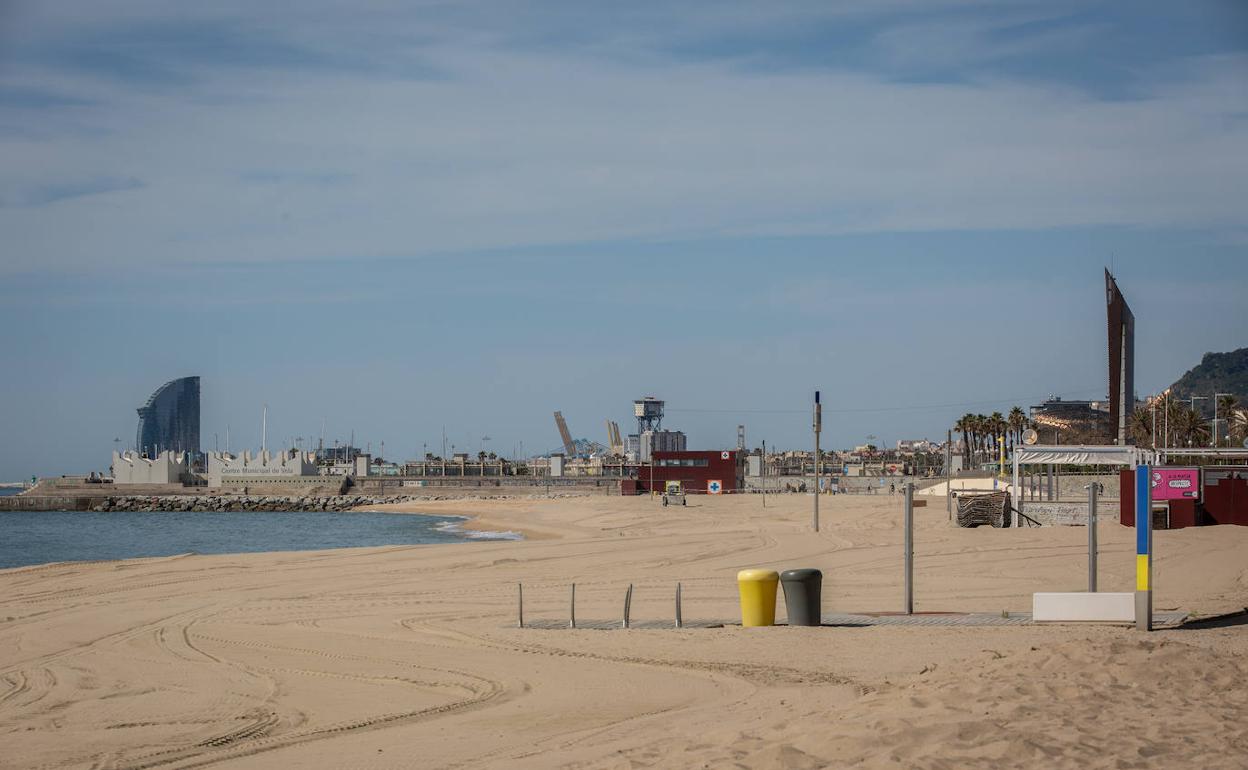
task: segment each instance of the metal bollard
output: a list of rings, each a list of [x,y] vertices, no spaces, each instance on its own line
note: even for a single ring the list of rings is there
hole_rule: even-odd
[[[913,483],[907,483],[905,487],[904,532],[904,592],[905,614],[913,614],[913,497],[914,487]]]
[[[1097,510],[1098,496],[1101,491],[1101,484],[1094,482],[1087,486],[1089,511],[1088,516],[1088,592],[1093,593],[1097,592],[1098,572],[1098,543]]]

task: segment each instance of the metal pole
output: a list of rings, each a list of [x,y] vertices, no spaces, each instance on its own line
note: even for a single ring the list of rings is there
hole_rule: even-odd
[[[1013,454],[1012,484],[1013,490],[1013,503],[1012,526],[1016,528],[1021,525],[1020,514],[1024,507],[1022,490],[1018,449],[1016,444]]]
[[[1221,397],[1234,395],[1229,393],[1219,393],[1215,392],[1213,398],[1214,406],[1213,419],[1211,427],[1212,437],[1212,446],[1216,448],[1219,444],[1217,433],[1218,413],[1218,401]],[[1228,420],[1228,434],[1229,432],[1229,418]]]
[[[1142,464],[1136,466],[1135,477],[1136,488],[1135,495],[1136,557],[1135,624],[1137,630],[1152,631],[1152,562],[1151,555],[1152,533],[1150,467]]]
[[[633,585],[629,584],[626,594],[624,606],[623,619],[622,627],[626,629],[630,628],[630,621],[631,599],[633,591]]]
[[[576,584],[572,582],[571,587],[570,612],[570,628],[575,629],[576,627]]]
[[[1088,485],[1088,504],[1089,508],[1088,517],[1088,593],[1097,593],[1098,555],[1098,541],[1097,508],[1098,497],[1101,484],[1094,482]]]
[[[1003,487],[1006,476],[1005,471],[1005,441],[1003,436],[998,436],[997,439],[999,453],[998,460],[998,479]]]
[[[1156,400],[1154,397],[1152,404],[1151,412],[1152,422],[1151,434],[1152,442],[1152,447],[1155,451],[1157,447],[1156,432]]]
[[[904,484],[905,492],[904,527],[904,587],[905,611],[906,615],[913,614],[913,499],[914,485],[911,481]]]
[[[680,582],[677,583],[675,598],[675,619],[677,628],[683,628],[682,603],[682,586]]]
[[[816,533],[820,530],[819,514],[819,504],[820,492],[819,485],[820,477],[819,472],[821,417],[820,391],[815,391],[815,398],[813,422],[814,444],[814,479],[815,483],[813,513],[813,528]]]
[[[524,628],[523,592],[523,587],[522,583],[518,583],[518,628]]]
[[[946,475],[946,501],[947,517],[949,521],[952,521],[952,430],[947,430],[946,458],[945,463]]]
[[[762,451],[760,467],[760,476],[762,487],[762,504],[765,509],[766,507],[766,459],[767,455],[766,450],[766,443],[764,439],[762,442]]]

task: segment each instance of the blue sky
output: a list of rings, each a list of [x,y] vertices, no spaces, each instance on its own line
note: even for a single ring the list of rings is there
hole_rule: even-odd
[[[114,439],[134,436],[135,408],[164,380],[191,373],[203,376],[205,449],[230,426],[232,448],[259,445],[260,404],[269,403],[270,442],[319,433],[371,443],[400,458],[440,447],[442,425],[458,447],[539,451],[558,445],[551,412],[562,409],[576,435],[604,440],[606,417],[627,426],[631,399],[653,393],[669,400],[668,425],[687,430],[694,447],[727,446],[744,421],[752,444],[806,445],[810,390],[826,392],[830,444],[941,435],[954,417],[1059,395],[1104,396],[1102,265],[1112,264],[1137,315],[1140,393],[1165,387],[1208,351],[1248,346],[1248,10],[1240,3],[884,2],[627,4],[490,2],[364,3],[0,3],[0,311],[7,373],[0,381],[0,478],[102,469]]]

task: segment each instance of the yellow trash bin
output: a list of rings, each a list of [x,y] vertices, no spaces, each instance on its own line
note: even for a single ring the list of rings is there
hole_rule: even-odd
[[[742,623],[743,627],[772,626],[775,622],[776,599],[779,576],[776,571],[761,569],[747,569],[739,572],[737,576],[741,603]]]

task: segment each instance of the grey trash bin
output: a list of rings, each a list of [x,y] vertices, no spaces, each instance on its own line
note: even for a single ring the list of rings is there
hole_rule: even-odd
[[[822,573],[816,569],[795,569],[784,571],[780,576],[788,617],[788,626],[817,626],[821,624],[821,595]]]

